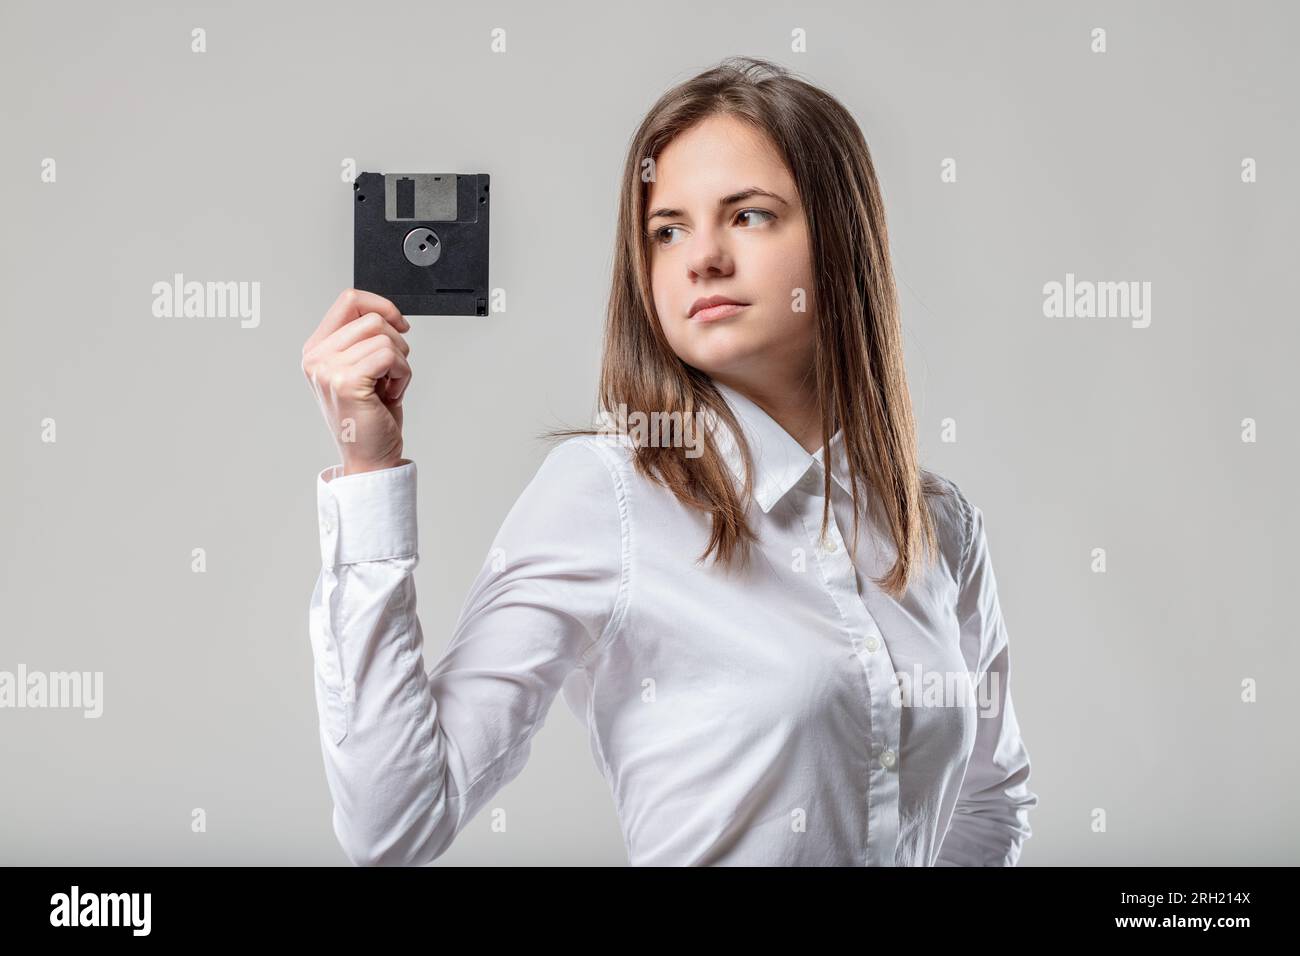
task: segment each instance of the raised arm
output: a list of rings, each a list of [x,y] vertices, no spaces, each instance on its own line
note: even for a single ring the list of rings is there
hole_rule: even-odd
[[[426,674],[413,575],[417,563],[416,464],[341,477],[328,470],[317,479],[323,565],[311,600],[310,625],[325,772],[334,803],[333,828],[348,858],[358,865],[425,864],[440,856],[494,794],[524,768],[531,744],[565,678],[616,624],[623,577],[623,533],[617,484],[601,450],[578,438],[553,449],[505,518],[470,589],[451,639],[435,667]]]

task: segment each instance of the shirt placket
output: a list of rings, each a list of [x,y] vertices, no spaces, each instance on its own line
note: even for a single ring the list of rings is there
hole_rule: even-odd
[[[900,691],[893,663],[882,633],[858,589],[856,571],[832,507],[824,540],[820,535],[823,479],[820,465],[814,464],[798,483],[803,495],[800,514],[825,584],[848,628],[850,652],[860,663],[866,677],[870,726],[867,790],[867,866],[894,866],[899,832],[899,762],[902,714],[895,704]]]

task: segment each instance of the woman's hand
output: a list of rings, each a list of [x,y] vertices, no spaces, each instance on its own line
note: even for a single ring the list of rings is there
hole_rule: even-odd
[[[340,454],[345,475],[397,466],[402,463],[402,399],[413,373],[407,358],[411,349],[401,333],[410,330],[410,323],[387,298],[365,291],[344,289],[303,347],[302,369],[316,396]]]

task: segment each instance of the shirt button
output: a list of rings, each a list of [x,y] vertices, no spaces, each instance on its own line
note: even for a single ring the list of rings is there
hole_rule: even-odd
[[[823,542],[822,548],[825,553],[835,553],[838,549],[838,542],[833,539],[828,539]]]
[[[869,652],[875,652],[879,646],[879,642],[877,638],[872,636],[865,639],[865,646]]]
[[[896,756],[893,750],[886,750],[881,753],[879,758],[881,765],[887,768],[892,768],[896,762]]]
[[[327,534],[333,533],[333,524],[329,518],[324,518],[321,523],[322,530]]]

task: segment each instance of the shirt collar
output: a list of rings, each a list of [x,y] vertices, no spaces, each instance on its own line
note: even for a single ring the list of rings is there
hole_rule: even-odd
[[[755,469],[754,482],[754,499],[765,514],[815,465],[819,482],[825,448],[820,448],[811,455],[779,424],[758,405],[735,389],[715,380],[714,384],[738,420],[749,446]],[[744,464],[738,447],[728,428],[722,427],[716,430],[719,450],[740,482],[744,481]],[[846,493],[851,493],[846,457],[843,450],[843,435],[841,429],[831,438],[832,460],[832,477]]]

